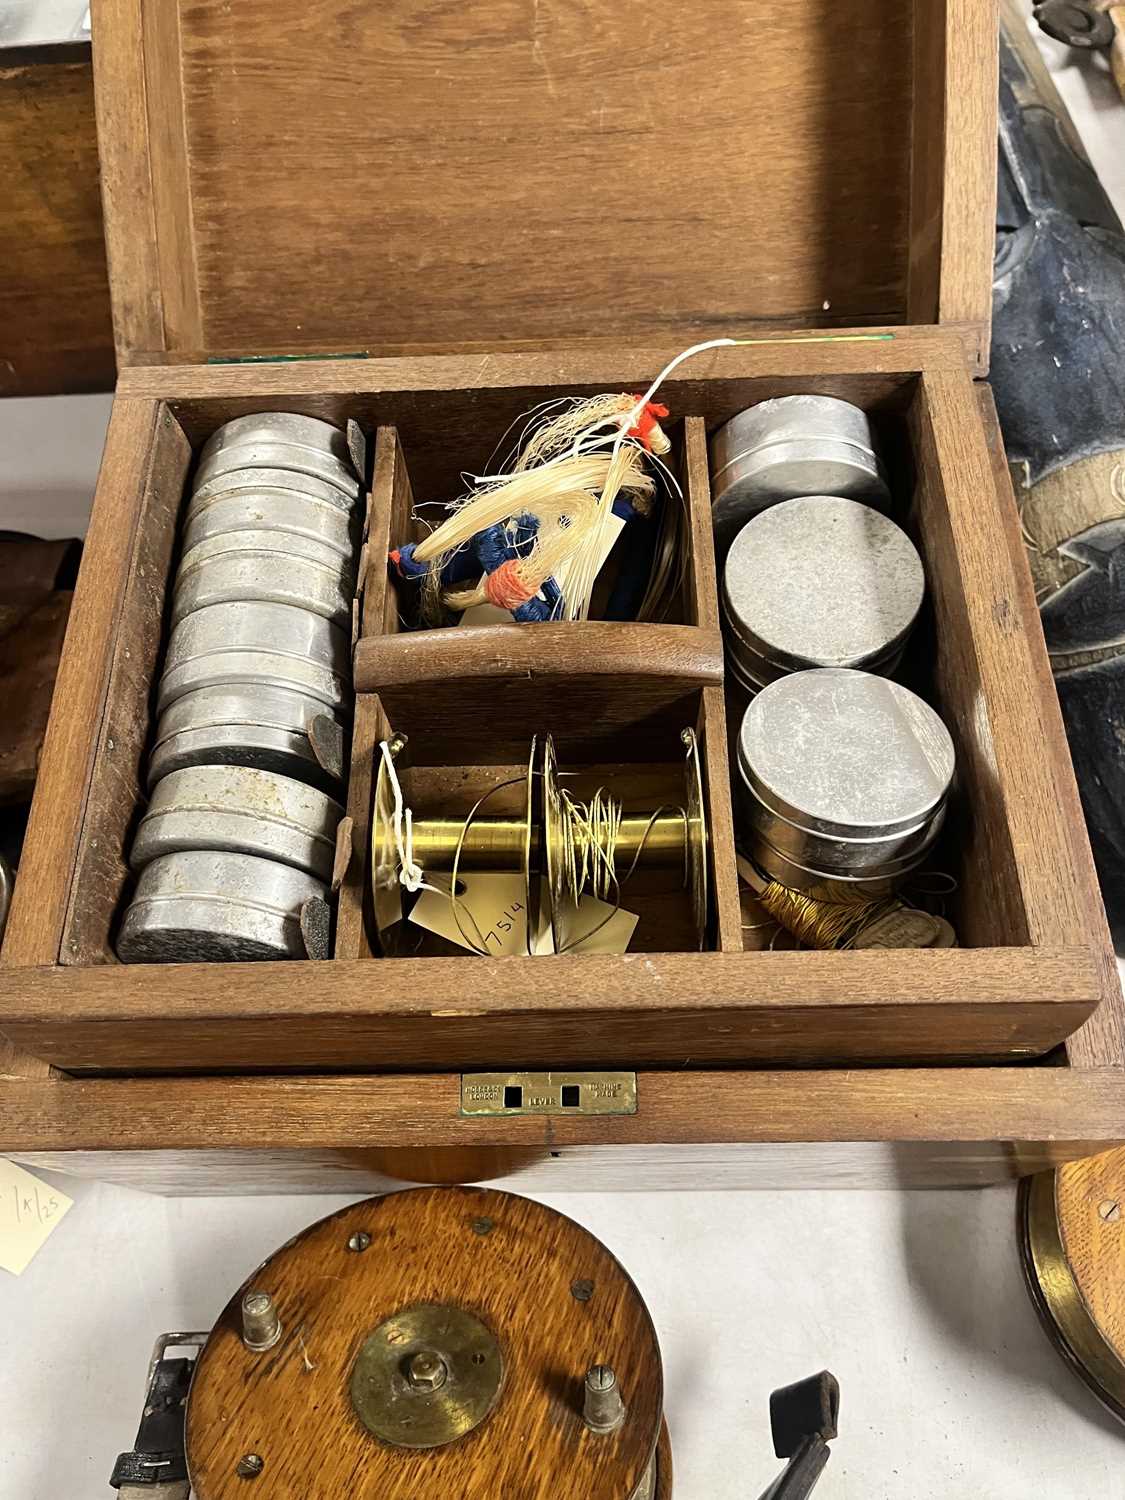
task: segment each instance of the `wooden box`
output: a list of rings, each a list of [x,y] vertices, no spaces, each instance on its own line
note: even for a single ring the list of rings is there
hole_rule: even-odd
[[[781,10],[700,0],[644,17],[601,3],[461,8],[402,0],[369,14],[332,0],[292,8],[210,0],[103,0],[94,7],[95,71],[110,270],[121,376],[0,973],[0,1025],[11,1047],[0,1090],[0,1152],[166,1190],[340,1186],[527,1173],[528,1185],[995,1181],[1125,1137],[1125,1069],[1120,996],[1000,444],[985,385],[994,187],[996,18],[989,0],[804,1]],[[956,738],[961,783],[946,855],[958,880],[958,950],[835,952],[742,952],[710,514],[706,432],[751,402],[794,391],[840,395],[870,411],[892,460],[894,487],[925,557],[929,584],[928,689]],[[275,408],[359,422],[373,454],[348,801],[354,839],[329,962],[124,967],[111,948],[128,890],[125,856],[138,813],[179,509],[195,453],[233,415]],[[680,898],[654,894],[626,956],[373,957],[367,911],[372,754],[390,725],[412,735],[411,797],[478,793],[524,754],[530,731],[556,726],[573,764],[618,767],[662,788],[684,724],[700,735],[710,827],[710,951],[696,952]],[[709,351],[681,367],[663,390],[690,509],[691,549],[675,624],[599,622],[405,634],[383,565],[415,498],[446,498],[521,412],[555,394],[642,389],[684,345],[728,333],[757,342]],[[619,1116],[462,1115],[459,1074],[534,1069],[637,1069],[637,1112]]]

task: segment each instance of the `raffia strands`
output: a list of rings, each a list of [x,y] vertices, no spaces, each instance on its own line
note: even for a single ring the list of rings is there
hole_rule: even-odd
[[[566,603],[566,618],[586,617],[603,531],[618,493],[627,492],[631,500],[651,500],[656,485],[644,470],[642,454],[633,444],[622,444],[616,451],[572,454],[556,457],[496,481],[462,505],[415,550],[416,561],[432,564],[431,578],[437,578],[446,558],[482,531],[526,513],[537,517],[540,529],[535,544],[514,569],[529,598],[564,564],[576,559]],[[462,610],[487,601],[484,579],[476,587],[447,592],[442,601],[451,610]],[[425,591],[432,600],[435,591],[431,586]]]
[[[633,410],[636,398],[618,393],[601,395],[591,398],[575,398],[561,414],[539,424],[528,438],[514,466],[514,472],[520,472],[565,454],[581,440],[603,427],[619,428],[621,418]]]

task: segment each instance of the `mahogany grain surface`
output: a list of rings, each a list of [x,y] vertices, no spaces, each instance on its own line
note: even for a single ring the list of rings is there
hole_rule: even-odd
[[[369,1199],[318,1222],[270,1257],[232,1297],[198,1360],[187,1409],[186,1448],[194,1492],[204,1500],[245,1494],[237,1463],[249,1451],[264,1459],[263,1481],[276,1500],[335,1500],[343,1494],[431,1497],[553,1497],[568,1489],[591,1500],[630,1500],[652,1456],[661,1428],[662,1375],[656,1334],[641,1295],[622,1266],[596,1238],[567,1217],[530,1200],[486,1189],[433,1188]],[[394,1314],[424,1304],[460,1307],[483,1322],[500,1344],[504,1377],[495,1404],[478,1427],[453,1443],[421,1452],[380,1442],[361,1424],[348,1396],[352,1367],[366,1337]],[[595,1363],[612,1364],[627,1407],[626,1419],[614,1434],[591,1434],[582,1421],[582,1385],[586,1370]],[[240,1339],[240,1295],[253,1287],[271,1292],[282,1323],[282,1338],[272,1351],[255,1356]],[[370,1236],[369,1248],[357,1253],[347,1243],[357,1232]]]

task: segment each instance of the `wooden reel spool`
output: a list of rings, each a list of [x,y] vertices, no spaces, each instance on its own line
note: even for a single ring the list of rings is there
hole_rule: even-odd
[[[567,880],[564,822],[568,817],[552,735],[547,734],[540,749],[537,740],[531,740],[523,807],[517,815],[502,817],[479,813],[470,820],[431,817],[412,820],[413,856],[425,872],[517,871],[523,876],[527,912],[538,911],[541,875],[556,952],[573,944],[575,902]],[[628,814],[621,819],[611,857],[619,879],[633,868],[678,867],[684,869],[700,948],[704,946],[708,920],[707,828],[700,756],[694,730],[685,727],[680,733],[685,750],[683,807]],[[402,897],[392,781],[384,758],[378,761],[372,823],[372,882],[376,925],[384,953],[393,954],[401,948]],[[396,735],[388,744],[393,759],[406,747],[406,736]]]
[[[543,1205],[485,1188],[424,1188],[360,1202],[315,1224],[267,1260],[228,1303],[199,1358],[187,1406],[186,1452],[196,1500],[337,1500],[343,1495],[391,1500],[465,1500],[573,1494],[587,1500],[671,1500],[671,1457],[662,1417],[662,1367],[655,1329],[636,1286],[605,1246],[577,1224]]]

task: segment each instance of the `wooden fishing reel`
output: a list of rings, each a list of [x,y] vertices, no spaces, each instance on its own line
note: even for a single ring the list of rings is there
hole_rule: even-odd
[[[565,785],[568,774],[559,770],[553,737],[532,738],[526,771],[518,779],[521,795],[518,811],[500,816],[483,811],[490,793],[481,798],[467,818],[432,816],[413,818],[405,808],[394,767],[407,742],[404,735],[394,735],[379,752],[372,819],[372,888],[376,926],[384,955],[404,950],[403,891],[410,888],[410,872],[458,900],[458,876],[478,871],[508,871],[522,876],[529,938],[537,929],[542,898],[556,954],[575,948],[597,928],[578,914],[582,897],[586,892],[619,906],[621,889],[635,869],[682,868],[699,946],[705,945],[708,924],[707,829],[700,755],[694,730],[684,727],[680,737],[685,748],[683,804],[624,814],[621,804],[602,788],[586,803],[573,798]]]
[[[652,1320],[635,1285],[604,1245],[572,1220],[540,1204],[496,1190],[427,1187],[360,1202],[314,1225],[269,1258],[229,1302],[198,1359],[187,1403],[186,1465],[196,1500],[336,1500],[345,1495],[379,1496],[381,1500],[489,1500],[573,1494],[587,1500],[670,1500],[670,1452],[662,1415],[662,1360]]]

